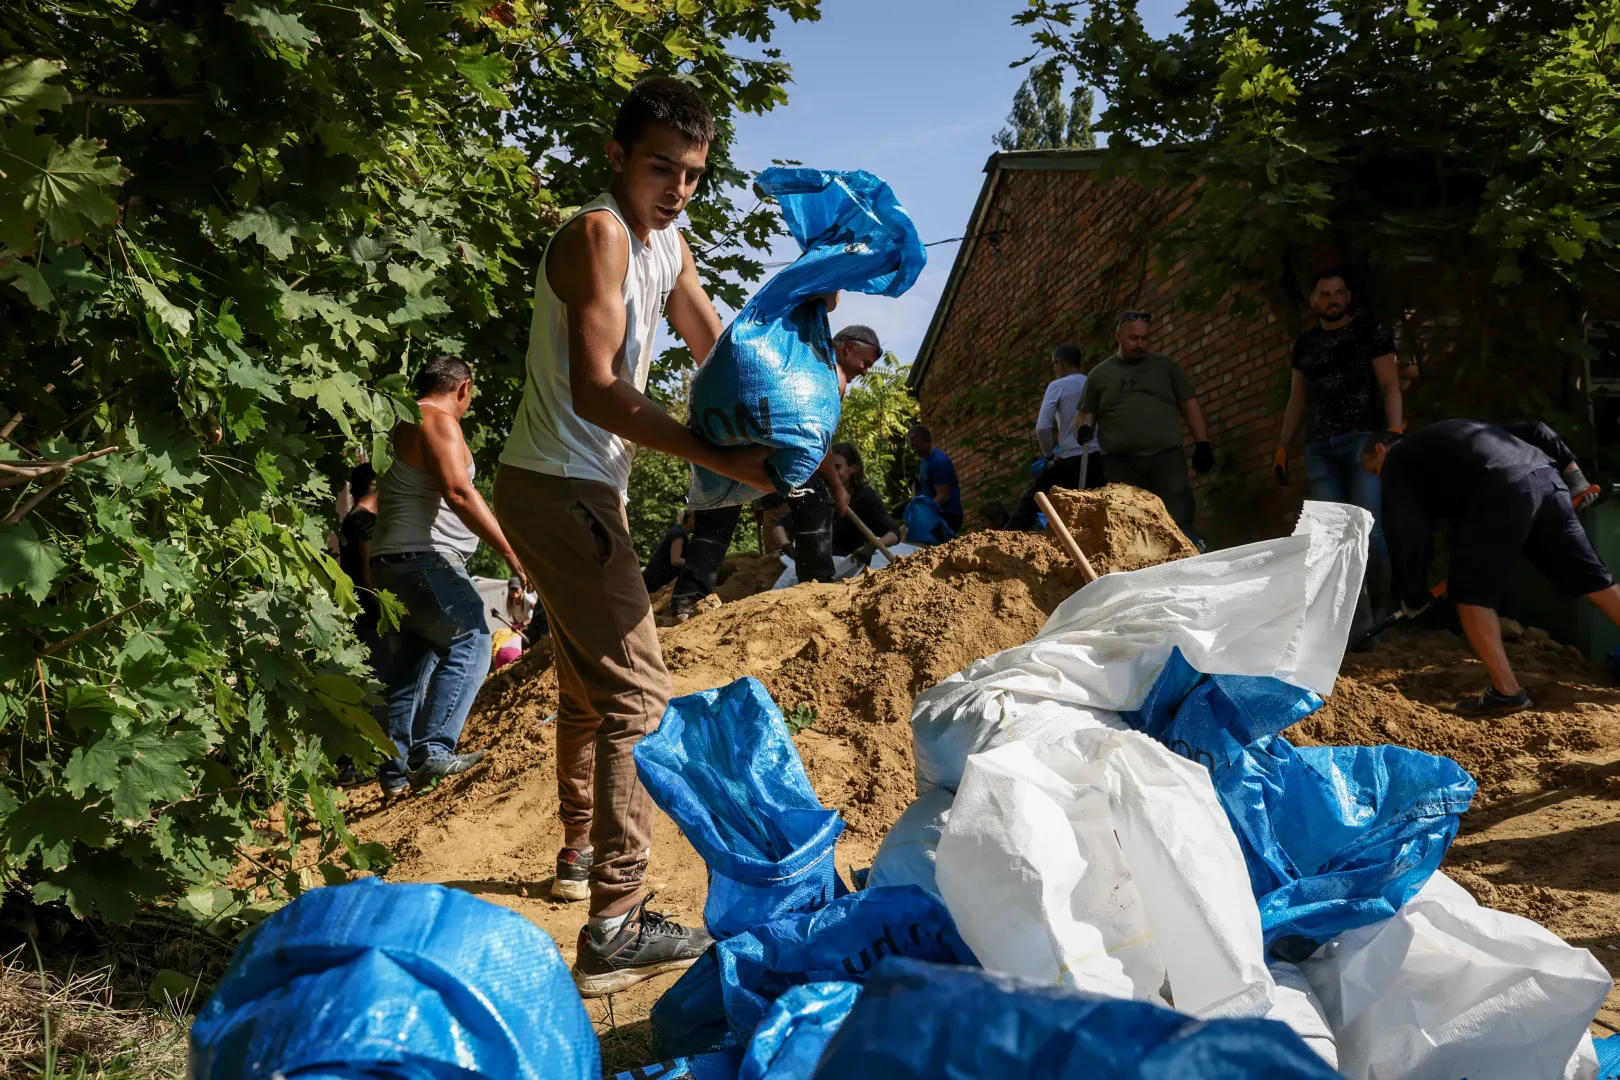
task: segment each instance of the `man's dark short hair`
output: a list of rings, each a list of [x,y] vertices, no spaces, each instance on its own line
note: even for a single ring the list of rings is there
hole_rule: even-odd
[[[1375,456],[1378,447],[1392,448],[1401,440],[1401,434],[1392,431],[1376,432],[1369,436],[1362,446],[1362,457],[1369,458]]]
[[[1336,278],[1342,281],[1349,289],[1349,278],[1343,270],[1335,267],[1331,267],[1320,271],[1313,276],[1308,294],[1312,296],[1320,284],[1326,280]]]
[[[1052,360],[1071,368],[1078,368],[1084,365],[1085,357],[1084,350],[1077,344],[1070,342],[1065,342],[1055,347],[1052,351]]]
[[[931,443],[933,441],[929,428],[920,423],[915,423],[908,431],[907,435],[908,439],[915,438],[919,438]]]
[[[656,124],[662,124],[672,128],[694,143],[712,144],[715,134],[714,122],[706,103],[688,84],[667,76],[647,76],[637,81],[621,105],[614,124],[612,136],[627,152]]]
[[[472,378],[472,368],[465,360],[449,355],[440,355],[431,359],[416,373],[412,385],[417,397],[423,397],[454,392],[461,383]]]

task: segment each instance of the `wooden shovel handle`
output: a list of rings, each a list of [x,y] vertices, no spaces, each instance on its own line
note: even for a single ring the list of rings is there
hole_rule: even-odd
[[[1038,507],[1046,517],[1050,526],[1071,559],[1079,568],[1086,584],[1094,581],[1098,576],[1061,518],[1044,492],[1036,492],[1034,497]]]
[[[895,556],[871,531],[867,526],[852,509],[846,508],[843,515],[853,523],[866,540],[882,553],[891,564],[895,561]]]

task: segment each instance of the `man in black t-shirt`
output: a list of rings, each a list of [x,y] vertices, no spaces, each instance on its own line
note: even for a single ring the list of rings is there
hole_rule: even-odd
[[[1320,324],[1295,340],[1291,388],[1273,466],[1278,483],[1287,484],[1287,451],[1303,420],[1307,438],[1305,452],[1309,499],[1358,505],[1373,515],[1366,586],[1356,621],[1358,631],[1382,616],[1389,594],[1389,556],[1380,522],[1381,497],[1378,477],[1362,468],[1361,451],[1370,434],[1385,430],[1401,431],[1404,421],[1393,334],[1389,329],[1364,316],[1351,315],[1349,308],[1352,296],[1341,271],[1331,270],[1316,275],[1309,300]]]
[[[1436,525],[1450,527],[1450,557],[1446,593],[1455,602],[1464,633],[1489,673],[1491,684],[1483,695],[1458,704],[1464,714],[1506,713],[1533,707],[1528,695],[1517,682],[1503,650],[1498,612],[1515,559],[1522,553],[1565,597],[1585,596],[1620,625],[1620,590],[1591,545],[1575,511],[1596,498],[1596,488],[1587,482],[1567,444],[1542,422],[1495,426],[1471,419],[1439,422],[1405,437],[1381,432],[1368,439],[1362,456],[1365,470],[1381,477],[1385,528],[1392,556],[1395,587],[1405,616],[1417,615],[1430,601],[1427,579]]]

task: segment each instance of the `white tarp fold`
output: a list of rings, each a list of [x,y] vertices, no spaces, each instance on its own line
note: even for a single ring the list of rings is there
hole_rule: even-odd
[[[1110,995],[1162,1002],[1166,984],[1176,1008],[1194,1015],[1262,1015],[1270,1009],[1274,984],[1264,960],[1260,919],[1238,843],[1205,769],[1133,731],[1083,730],[1051,745],[1012,743],[970,758],[936,851],[938,888],[964,939],[986,969]]]
[[[1012,741],[1051,742],[1083,728],[1120,727],[1117,712],[1139,708],[1175,646],[1196,669],[1205,673],[1273,676],[1325,695],[1331,691],[1343,656],[1364,571],[1372,515],[1346,504],[1306,502],[1294,535],[1119,574],[1103,575],[1060,605],[1033,641],[978,661],[917,697],[912,722],[919,795],[935,786],[955,789],[968,756]]]

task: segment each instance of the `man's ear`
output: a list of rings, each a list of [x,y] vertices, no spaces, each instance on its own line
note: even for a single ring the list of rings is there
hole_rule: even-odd
[[[627,163],[628,151],[622,144],[615,139],[610,138],[605,145],[605,150],[612,169],[616,172],[623,172]]]

